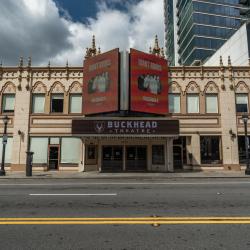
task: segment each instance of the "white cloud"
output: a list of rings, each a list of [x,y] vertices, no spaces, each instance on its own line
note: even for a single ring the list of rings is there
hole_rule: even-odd
[[[132,17],[135,19],[133,23],[133,28],[131,31],[131,37],[134,41],[133,45],[139,49],[147,50],[152,45],[154,36],[158,35],[160,42],[163,47],[164,35],[164,19],[163,0],[146,0],[141,2],[137,5],[132,8],[131,12]]]
[[[46,65],[49,59],[52,65],[65,65],[67,59],[70,65],[82,65],[82,61],[85,53],[85,48],[91,45],[92,34],[96,34],[97,45],[101,46],[102,51],[106,51],[118,47],[122,50],[130,47],[134,47],[143,51],[148,51],[149,46],[152,45],[155,34],[159,35],[161,45],[163,45],[164,30],[163,11],[163,0],[143,0],[138,3],[129,2],[126,11],[121,11],[113,8],[109,8],[105,2],[110,0],[104,0],[100,1],[99,10],[95,18],[89,18],[87,23],[74,22],[66,17],[59,16],[59,10],[53,0],[0,0],[0,32],[1,36],[0,43],[0,56],[5,64],[14,65],[18,62],[18,57],[22,55],[26,58],[31,55],[33,60],[33,64]],[[9,17],[11,13],[12,18]]]
[[[15,65],[19,61],[19,57],[22,56],[27,57],[31,55],[35,64],[43,63],[49,59],[47,58],[56,56],[60,51],[72,49],[73,47],[68,38],[71,36],[68,24],[64,19],[59,16],[58,10],[54,2],[50,0],[39,0],[39,6],[33,3],[38,1],[17,0],[0,0],[0,60],[3,60],[4,65]]]

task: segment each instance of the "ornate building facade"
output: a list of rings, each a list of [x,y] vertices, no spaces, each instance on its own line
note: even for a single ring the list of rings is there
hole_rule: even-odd
[[[226,64],[220,61],[218,66],[209,67],[195,66],[169,67],[169,74],[169,119],[179,120],[180,128],[180,135],[170,135],[159,137],[135,137],[131,136],[115,137],[108,136],[104,137],[72,135],[72,119],[83,119],[82,108],[83,67],[53,67],[49,65],[44,67],[32,67],[30,58],[25,66],[22,57],[17,67],[4,67],[0,64],[0,82],[1,116],[6,115],[10,118],[7,131],[8,135],[8,141],[6,151],[6,170],[21,171],[25,169],[26,159],[26,150],[34,151],[33,164],[34,170],[51,170],[100,171],[104,170],[115,171],[117,166],[110,166],[111,162],[119,161],[120,167],[116,170],[155,171],[175,171],[179,169],[195,169],[214,168],[239,169],[244,166],[245,157],[244,130],[242,115],[249,112],[250,66],[239,67],[231,65],[230,58]],[[136,162],[136,168],[128,167],[131,161]],[[3,134],[3,123],[1,124],[0,133]]]

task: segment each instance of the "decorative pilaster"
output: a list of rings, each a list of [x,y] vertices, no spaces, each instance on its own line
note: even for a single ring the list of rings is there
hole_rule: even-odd
[[[231,59],[229,55],[228,57],[228,62],[229,76],[229,80],[232,81],[233,79],[233,70],[231,62]]]
[[[66,79],[69,80],[69,70],[68,59],[66,62]]]
[[[18,79],[19,83],[17,87],[20,92],[22,89],[21,84],[22,80],[23,66],[23,57],[20,57],[19,62],[18,70],[19,68],[18,73]]]
[[[47,68],[48,72],[48,80],[52,79],[51,78],[51,71],[50,62],[49,60]]]
[[[220,77],[221,81],[225,82],[224,81],[224,77],[225,79],[224,74],[224,67],[223,63],[222,56],[220,56]]]
[[[32,77],[31,64],[31,57],[28,58],[27,73],[27,83],[25,87],[28,92],[30,89],[30,82]]]

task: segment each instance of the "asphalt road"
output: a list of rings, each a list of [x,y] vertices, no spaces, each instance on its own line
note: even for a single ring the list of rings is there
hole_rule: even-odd
[[[34,180],[0,180],[0,249],[125,249],[174,249],[237,249],[241,250],[250,249],[250,239],[249,235],[250,229],[250,179],[211,179],[147,180],[56,180]],[[237,217],[245,217],[241,221],[234,219]],[[172,220],[177,218],[178,222]]]

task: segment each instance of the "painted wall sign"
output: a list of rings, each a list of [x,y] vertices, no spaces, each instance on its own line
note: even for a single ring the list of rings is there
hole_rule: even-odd
[[[88,114],[102,113],[116,111],[118,110],[118,88],[119,78],[119,49],[115,49],[113,50],[96,56],[85,60],[83,74],[84,72],[83,83],[83,114],[87,115]]]
[[[154,55],[145,53],[132,49],[130,51],[130,102],[131,110],[134,111],[150,113],[166,115],[168,112],[168,68],[167,61]]]
[[[77,120],[72,120],[72,134],[77,134],[102,135],[100,134],[109,135],[179,135],[179,120],[174,120],[146,119],[140,120],[142,119],[134,120],[136,119],[116,120],[95,120],[85,119],[79,120],[75,119]]]

